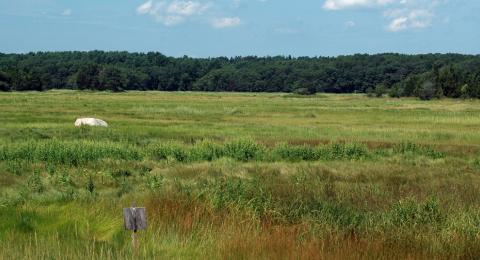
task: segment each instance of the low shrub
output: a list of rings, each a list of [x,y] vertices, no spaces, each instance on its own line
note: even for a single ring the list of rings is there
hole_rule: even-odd
[[[293,162],[323,160],[327,161],[336,160],[359,160],[376,156],[387,156],[393,153],[409,156],[425,156],[433,159],[444,158],[445,154],[431,147],[412,143],[402,143],[394,146],[392,150],[382,149],[371,151],[363,144],[355,143],[338,143],[318,146],[279,144],[272,148],[268,148],[250,139],[240,139],[221,144],[206,140],[189,145],[177,142],[167,142],[143,147],[144,151],[140,153],[142,146],[122,145],[110,142],[100,143],[88,141],[69,141],[65,142],[53,141],[28,141],[14,145],[0,145],[0,157],[5,163],[3,164],[7,171],[19,176],[26,170],[26,166],[38,162],[44,163],[46,171],[52,175],[63,165],[79,167],[79,166],[104,160],[137,161],[143,160],[144,156],[148,157],[154,160],[170,160],[181,162],[213,161],[223,157],[231,158],[242,162],[255,161],[277,161],[281,160]]]
[[[319,158],[323,160],[358,160],[368,156],[368,149],[364,145],[356,144],[333,144],[331,145],[319,148]]]
[[[244,162],[254,160],[259,160],[263,157],[265,152],[265,148],[261,145],[256,143],[252,140],[248,139],[238,139],[240,140],[235,140],[225,144],[224,148],[225,156],[230,157],[236,160]]]
[[[215,160],[224,156],[224,151],[223,147],[213,142],[204,140],[205,141],[198,142],[194,144],[189,153],[190,160],[195,161],[211,161]]]
[[[120,145],[113,143],[101,143],[89,141],[71,141],[67,142],[51,141],[28,141],[12,145],[5,145],[1,146],[0,158],[4,160],[22,160],[30,162],[44,162],[52,165],[59,164],[63,164],[77,166],[90,162],[108,158],[122,160],[138,160],[142,158],[139,152],[135,148],[130,146]]]
[[[172,142],[167,142],[169,143],[164,143],[157,145],[152,148],[150,152],[153,158],[159,160],[164,160],[169,158],[173,158],[178,161],[180,162],[184,162],[188,161],[189,157],[185,147],[180,144]]]
[[[319,159],[319,155],[316,148],[311,146],[304,145],[300,146],[293,146],[283,143],[276,146],[272,151],[272,156],[281,160],[292,161],[311,161]]]

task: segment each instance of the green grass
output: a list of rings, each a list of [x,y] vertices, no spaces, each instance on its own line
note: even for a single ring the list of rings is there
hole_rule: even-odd
[[[480,166],[479,101],[442,100],[426,102],[410,99],[370,99],[360,95],[324,95],[306,98],[288,94],[189,93],[129,92],[116,94],[96,92],[53,91],[44,93],[0,93],[0,259],[76,259],[195,258],[207,259],[364,258],[449,258],[475,259],[480,257]],[[122,209],[134,202],[147,208],[149,225],[147,230],[139,232],[140,247],[137,253],[132,251],[129,232],[123,230]],[[108,121],[110,128],[73,127],[74,118],[81,116],[97,117]]]

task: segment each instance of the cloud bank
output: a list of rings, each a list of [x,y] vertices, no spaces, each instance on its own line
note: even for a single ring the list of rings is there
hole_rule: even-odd
[[[237,17],[215,17],[210,11],[214,5],[212,2],[207,2],[188,0],[189,1],[181,0],[169,0],[158,1],[150,0],[137,7],[136,14],[143,15],[148,15],[154,18],[155,21],[167,26],[172,26],[177,25],[189,20],[201,20],[210,21],[210,24],[215,28],[223,28],[236,26],[241,24],[241,19]]]
[[[391,3],[395,1],[396,0],[328,0],[323,4],[324,9],[331,10],[340,10],[348,8],[363,7],[385,6],[386,5]]]
[[[432,25],[434,14],[432,10],[426,9],[396,9],[388,10],[384,12],[384,16],[388,19],[390,19],[390,23],[386,27],[387,30],[393,32],[401,31],[409,29],[420,29],[428,27]]]
[[[209,9],[210,5],[209,3],[203,3],[196,1],[156,1],[150,0],[137,7],[137,14],[142,15],[149,15],[153,17],[156,21],[161,23],[166,26],[170,26],[178,24],[183,22],[189,18],[202,15],[205,11]]]
[[[380,9],[384,17],[387,21],[386,30],[392,32],[398,32],[413,29],[422,29],[432,26],[435,15],[436,6],[446,2],[446,0],[364,0],[326,0],[323,5],[323,9],[331,11],[338,11],[355,8],[360,9],[371,9],[373,8]]]

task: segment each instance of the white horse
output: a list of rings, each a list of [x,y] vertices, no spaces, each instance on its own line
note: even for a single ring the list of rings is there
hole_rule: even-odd
[[[94,126],[108,127],[108,124],[104,121],[100,119],[92,118],[78,118],[75,122],[75,126],[78,127],[83,126],[81,125]]]

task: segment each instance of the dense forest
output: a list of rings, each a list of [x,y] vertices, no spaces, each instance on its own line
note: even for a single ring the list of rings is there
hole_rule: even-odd
[[[292,57],[288,56],[262,57],[253,56],[228,58],[224,57],[212,58],[168,57],[157,52],[140,53],[91,51],[92,52],[43,52],[23,54],[0,54],[0,91],[16,91],[60,89],[83,89],[121,91],[125,90],[196,91],[281,92],[295,92],[301,94],[310,94],[318,92],[341,93],[367,93],[371,96],[380,96],[387,94],[394,97],[407,96],[415,96],[425,99],[446,97],[459,98],[480,98],[480,55],[440,54],[411,55],[391,54],[338,56],[339,57]]]

